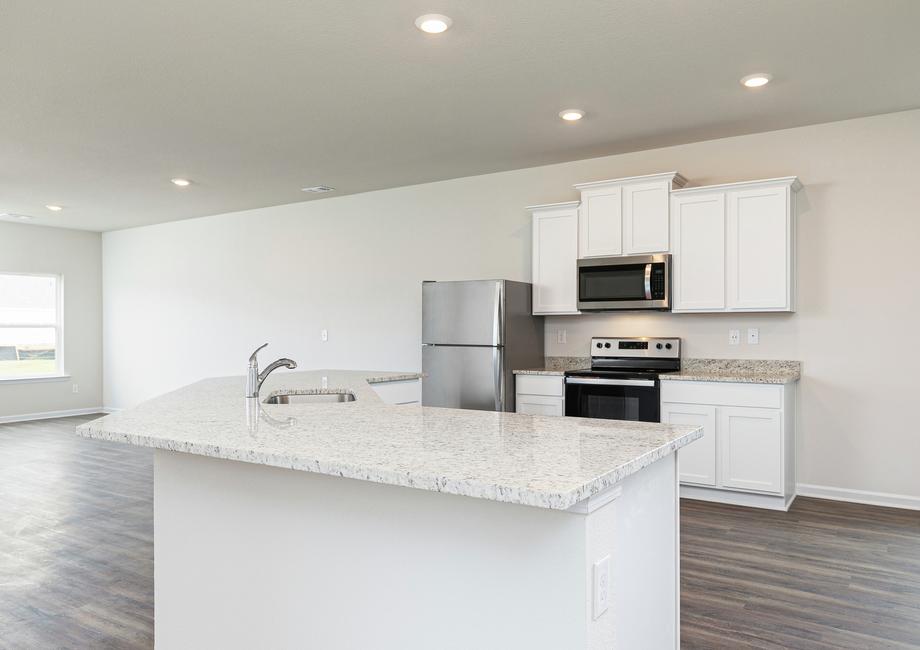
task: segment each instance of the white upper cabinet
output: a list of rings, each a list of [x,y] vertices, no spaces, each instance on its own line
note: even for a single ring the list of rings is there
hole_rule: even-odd
[[[727,210],[727,234],[729,245],[727,249],[727,303],[730,310],[792,310],[792,257],[793,193],[789,184],[765,186],[748,190],[729,192]]]
[[[795,270],[794,265],[795,193],[802,187],[795,177],[682,189],[671,193],[672,294],[673,312],[746,311],[794,311]]]
[[[682,187],[687,181],[675,171],[667,173],[578,184],[574,186],[581,192],[581,206],[579,212],[579,258],[627,255],[644,253],[665,252],[669,251],[669,195],[672,189]]]
[[[534,315],[549,314],[579,314],[577,306],[578,201],[572,202],[533,206],[528,208],[532,213],[532,232],[533,236],[532,257],[533,311]]]
[[[579,257],[611,256],[622,254],[622,187],[612,186],[587,190],[583,190],[579,218]]]
[[[671,202],[672,242],[672,311],[722,311],[725,307],[725,196],[721,192],[674,195]]]

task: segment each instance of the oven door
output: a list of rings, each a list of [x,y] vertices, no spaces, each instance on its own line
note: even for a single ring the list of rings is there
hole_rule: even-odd
[[[565,378],[565,415],[570,416],[648,422],[659,422],[660,414],[660,388],[658,379],[625,379],[570,376]]]
[[[578,309],[585,311],[633,310],[641,309],[670,310],[670,255],[650,255],[613,258],[578,259]]]

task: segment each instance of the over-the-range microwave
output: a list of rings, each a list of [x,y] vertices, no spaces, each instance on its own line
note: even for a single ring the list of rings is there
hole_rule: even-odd
[[[578,309],[582,311],[649,310],[670,311],[670,266],[671,256],[667,254],[578,259]]]

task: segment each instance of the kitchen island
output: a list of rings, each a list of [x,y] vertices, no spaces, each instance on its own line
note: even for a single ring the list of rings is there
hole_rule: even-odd
[[[678,489],[675,451],[701,436],[700,427],[566,418],[384,404],[373,385],[419,377],[415,374],[322,370],[271,375],[258,399],[245,399],[243,377],[208,379],[79,427],[79,435],[154,448],[155,624],[157,647],[386,648],[678,648]],[[288,393],[354,401],[270,404]]]

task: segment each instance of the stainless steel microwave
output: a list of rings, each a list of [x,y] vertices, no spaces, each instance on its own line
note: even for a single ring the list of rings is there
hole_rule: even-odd
[[[578,309],[582,311],[649,310],[670,311],[670,266],[671,256],[667,254],[578,259]]]

